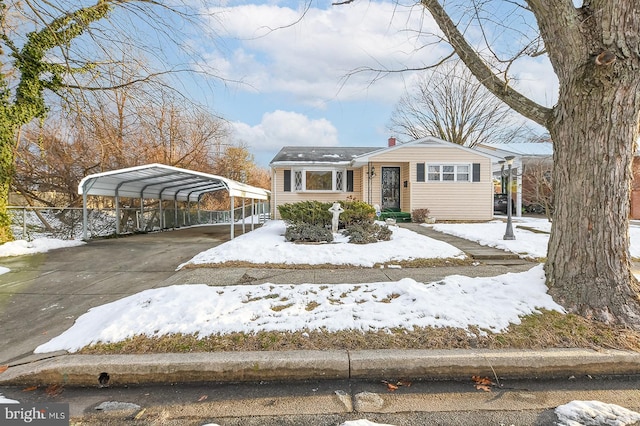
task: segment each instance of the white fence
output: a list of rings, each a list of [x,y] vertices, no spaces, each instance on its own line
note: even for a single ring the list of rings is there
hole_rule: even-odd
[[[88,209],[88,219],[87,224],[88,238],[95,238],[112,236],[116,234],[116,220],[120,221],[119,230],[120,234],[128,234],[138,232],[151,232],[160,230],[160,222],[164,229],[171,229],[194,225],[231,223],[231,211],[215,211],[192,209],[154,208],[149,207],[142,210],[138,208],[120,208],[120,217],[116,219],[116,209],[112,208],[96,209]],[[10,206],[8,210],[12,220],[12,230],[15,238],[30,241],[37,238],[83,239],[83,208],[38,207]],[[252,216],[255,224],[261,223],[268,219],[269,211],[269,203],[257,203],[244,206],[244,215],[242,206],[233,211],[234,222],[239,223],[244,218],[246,223],[250,223]],[[162,223],[159,219],[162,214]]]

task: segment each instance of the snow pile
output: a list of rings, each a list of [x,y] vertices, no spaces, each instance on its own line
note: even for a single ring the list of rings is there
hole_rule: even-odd
[[[0,246],[0,257],[15,256],[47,252],[51,250],[62,248],[78,246],[86,243],[78,240],[63,240],[51,238],[41,238],[32,241],[20,240],[5,243]]]
[[[485,223],[439,224],[432,225],[434,230],[477,242],[482,245],[493,247],[518,254],[522,257],[531,258],[546,258],[551,224],[547,219],[521,217],[513,219],[513,230],[516,240],[504,240],[503,237],[506,230],[506,222],[497,220]],[[632,224],[629,229],[631,257],[640,258],[640,227]]]
[[[326,264],[371,267],[375,264],[420,258],[463,258],[466,256],[460,250],[448,244],[399,227],[391,227],[393,232],[391,240],[366,245],[350,244],[346,243],[346,238],[337,238],[333,244],[297,244],[285,241],[284,235],[286,227],[285,222],[273,220],[266,223],[260,228],[197,255],[188,262],[178,267],[179,269],[188,264],[211,264],[232,261],[243,261],[259,264],[263,263],[280,264],[308,264],[313,265]]]
[[[94,308],[78,318],[72,327],[59,336],[36,348],[36,353],[61,350],[76,351],[87,345],[99,342],[107,343],[120,341],[136,335],[159,336],[174,333],[197,334],[201,337],[235,332],[254,333],[262,331],[347,330],[367,331],[417,327],[452,327],[466,329],[471,326],[498,332],[520,322],[519,317],[544,309],[564,311],[546,292],[543,268],[539,265],[526,272],[506,274],[494,277],[476,278],[454,275],[437,282],[423,284],[407,278],[396,282],[321,285],[315,284],[285,285],[267,284],[211,287],[203,284],[179,285],[147,290],[111,303]]]
[[[19,404],[20,402],[16,400],[9,399],[0,394],[0,404]]]
[[[614,404],[609,404],[598,401],[572,401],[570,403],[557,407],[555,412],[559,420],[558,426],[622,426],[634,424],[640,421],[640,413],[635,412]]]

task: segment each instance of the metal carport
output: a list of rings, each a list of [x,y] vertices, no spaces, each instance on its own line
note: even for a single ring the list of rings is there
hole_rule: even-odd
[[[235,197],[248,198],[252,200],[252,206],[255,200],[269,200],[270,191],[255,187],[220,176],[159,164],[150,164],[115,170],[86,176],[79,183],[78,192],[83,198],[83,238],[87,240],[87,224],[88,220],[87,199],[88,195],[115,197],[116,217],[120,216],[120,197],[140,198],[142,210],[144,206],[143,199],[173,200],[176,205],[178,201],[187,202],[199,202],[201,196],[206,193],[224,190],[228,192],[230,198],[231,222],[231,238],[234,238],[234,226],[233,213]],[[119,234],[119,220],[116,220],[116,234]]]

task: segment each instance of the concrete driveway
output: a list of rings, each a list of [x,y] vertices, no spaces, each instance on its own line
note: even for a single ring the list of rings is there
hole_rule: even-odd
[[[56,250],[42,254],[0,258],[0,265],[10,268],[11,272],[0,275],[0,365],[31,356],[34,349],[69,328],[77,318],[89,309],[147,289],[164,286],[163,282],[175,274],[176,267],[200,252],[229,240],[229,225],[186,228],[168,232],[136,235],[119,238],[91,241],[82,246]],[[241,228],[237,227],[236,235],[241,235]]]

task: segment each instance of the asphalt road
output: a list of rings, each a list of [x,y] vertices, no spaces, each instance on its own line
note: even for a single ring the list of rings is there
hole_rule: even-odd
[[[487,392],[476,389],[472,381],[415,381],[410,383],[404,378],[404,385],[392,392],[380,381],[333,380],[298,382],[223,384],[210,383],[193,385],[134,386],[111,388],[62,388],[55,393],[45,387],[26,391],[22,388],[8,387],[0,388],[0,393],[25,403],[38,402],[69,402],[71,416],[86,425],[202,425],[213,422],[222,426],[283,425],[334,426],[348,420],[367,419],[372,421],[400,426],[409,425],[554,425],[556,420],[554,408],[573,400],[596,400],[619,405],[640,412],[640,376],[623,377],[571,377],[555,380],[504,380]],[[390,383],[397,383],[399,378],[389,378]]]

